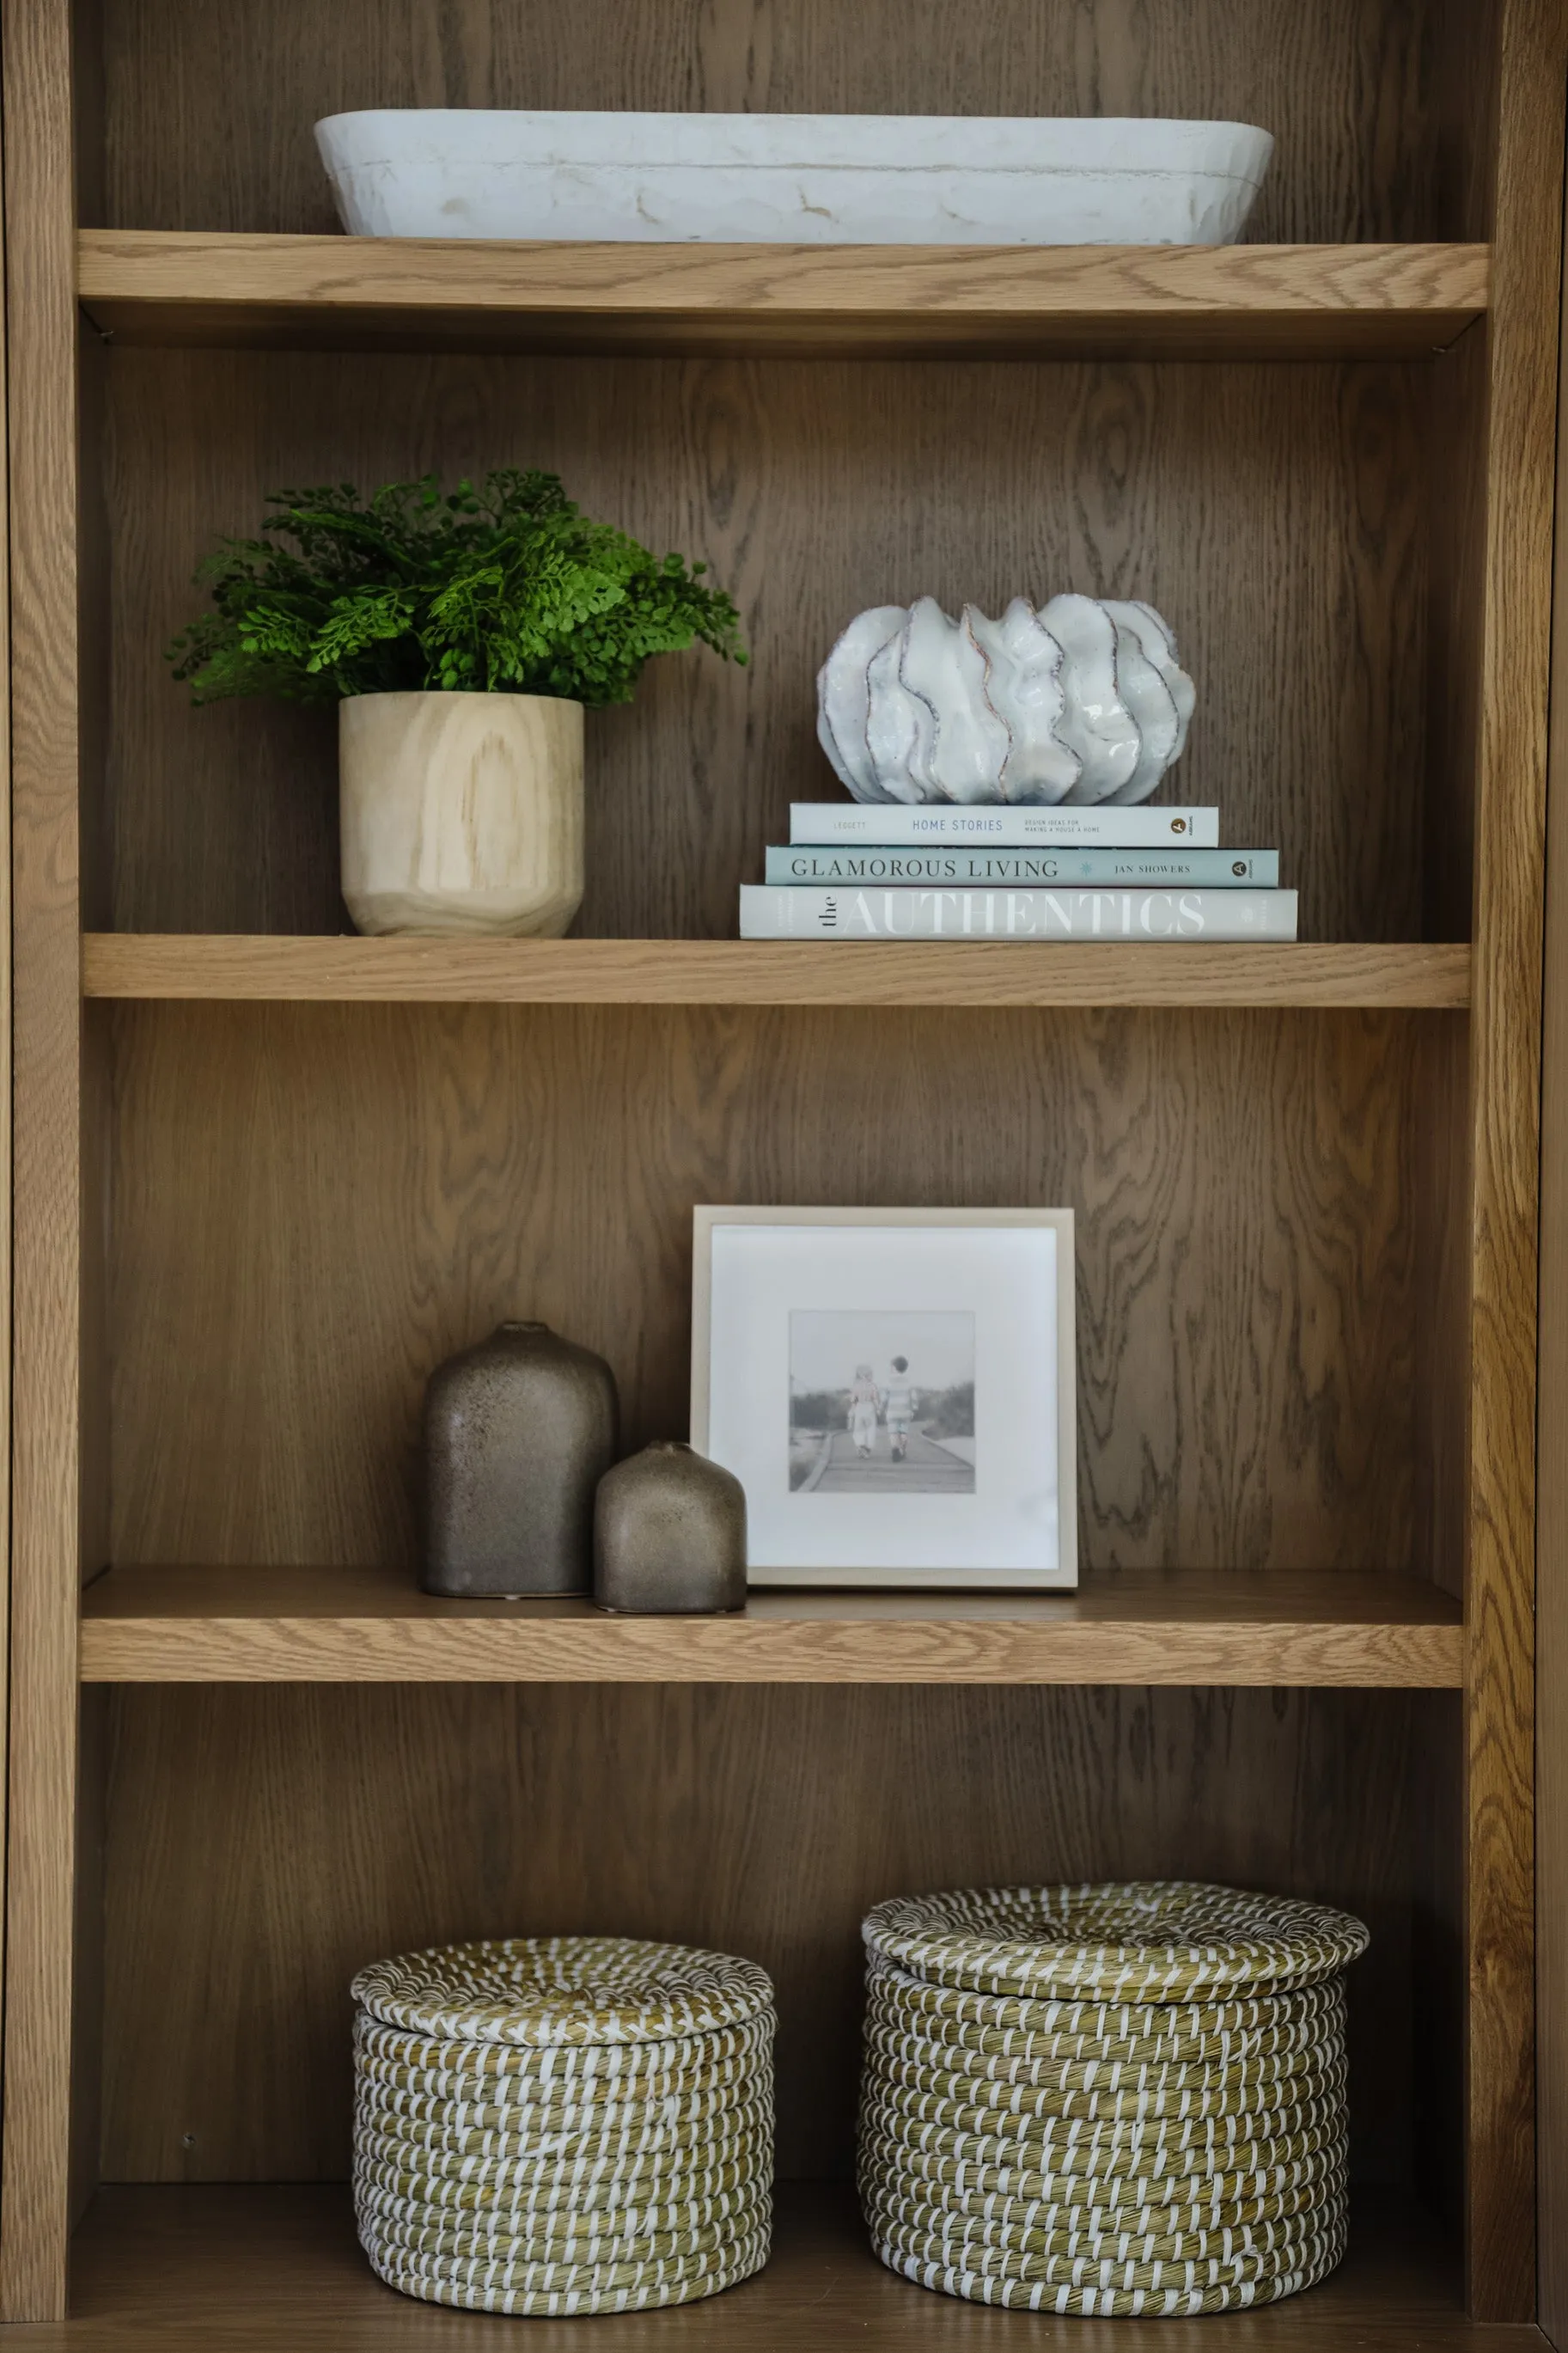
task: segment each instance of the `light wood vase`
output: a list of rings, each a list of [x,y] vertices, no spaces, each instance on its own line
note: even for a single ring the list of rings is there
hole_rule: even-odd
[[[560,937],[572,922],[584,891],[584,712],[577,702],[530,695],[435,691],[395,692],[346,699],[340,706],[340,823],[342,897],[360,933]]]

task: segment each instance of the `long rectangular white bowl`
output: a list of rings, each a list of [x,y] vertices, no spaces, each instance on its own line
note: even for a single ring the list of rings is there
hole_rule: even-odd
[[[1158,120],[610,113],[382,109],[335,115],[316,124],[316,137],[345,228],[359,236],[598,241],[1041,245],[1228,243],[1239,235],[1273,153],[1271,134],[1244,124]]]

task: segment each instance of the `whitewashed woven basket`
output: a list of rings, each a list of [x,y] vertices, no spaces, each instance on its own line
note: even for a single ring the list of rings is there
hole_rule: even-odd
[[[621,1939],[556,1938],[447,1947],[377,1963],[356,1977],[354,2200],[361,2243],[380,2278],[413,2297],[483,2311],[561,2316],[649,2308],[716,2294],[761,2268],[770,2249],[773,2162],[773,1990],[761,1968],[724,1955]]]
[[[858,2174],[863,2208],[879,2259],[921,2285],[970,2300],[1081,2316],[1182,2316],[1273,2301],[1322,2279],[1343,2255],[1348,2160],[1343,1970],[1368,1940],[1361,1923],[1326,1908],[1190,1882],[963,1891],[880,1904],[863,1924],[869,1967]]]

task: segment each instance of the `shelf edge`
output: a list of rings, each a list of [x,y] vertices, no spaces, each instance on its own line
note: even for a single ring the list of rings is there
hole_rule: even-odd
[[[453,239],[89,228],[78,231],[77,288],[81,301],[227,307],[286,304],[342,312],[370,307],[654,313],[848,314],[913,310],[949,318],[1129,317],[1191,320],[1272,315],[1321,323],[1328,313],[1447,317],[1481,314],[1491,302],[1491,250],[1485,243],[1436,240],[1345,244],[1060,246]]]
[[[458,942],[417,939],[87,934],[82,944],[83,994],[91,999],[356,1003],[879,1005],[974,1007],[1182,1007],[1463,1010],[1469,1005],[1471,951],[1462,944],[1181,944],[942,943],[939,948],[878,943],[768,943],[634,939]]]
[[[83,1619],[79,1668],[83,1683],[598,1682],[1098,1684],[1453,1689],[1464,1683],[1464,1632],[1458,1624],[1219,1621],[1196,1628],[1160,1620],[1035,1629],[998,1620],[764,1624],[721,1620],[596,1620],[553,1624],[345,1617]]]

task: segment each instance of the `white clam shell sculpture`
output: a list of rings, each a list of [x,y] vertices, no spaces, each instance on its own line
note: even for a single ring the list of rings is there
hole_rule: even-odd
[[[841,634],[818,675],[818,740],[847,790],[862,802],[1133,804],[1146,800],[1184,750],[1195,701],[1194,683],[1178,664],[1173,636],[1159,614],[1145,603],[1058,595],[1039,611],[1020,596],[994,621],[967,605],[956,622],[929,596],[908,607],[871,607]]]

